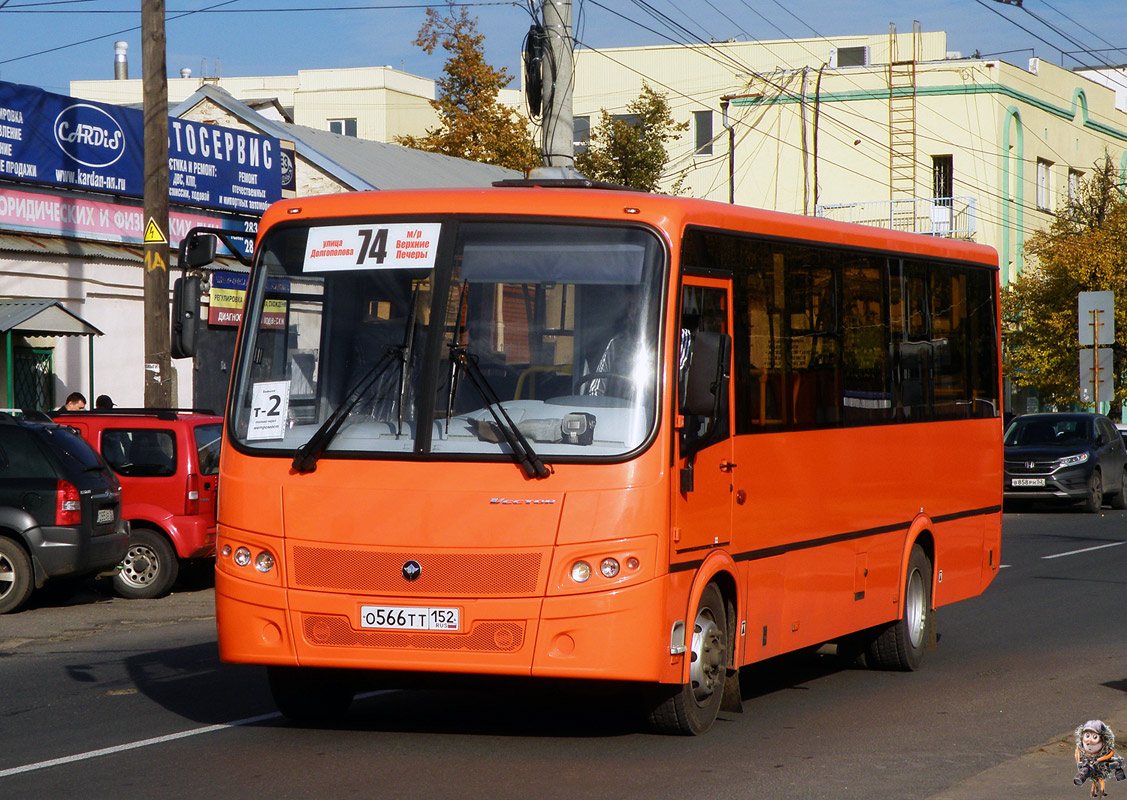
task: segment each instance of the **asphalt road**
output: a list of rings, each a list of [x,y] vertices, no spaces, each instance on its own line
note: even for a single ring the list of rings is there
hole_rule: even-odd
[[[514,682],[443,691],[378,691],[359,699],[343,725],[328,729],[292,728],[276,715],[260,668],[223,665],[217,659],[211,589],[200,585],[152,602],[112,599],[104,581],[88,582],[73,598],[45,597],[21,614],[0,617],[0,798],[201,798],[605,798],[870,798],[1086,797],[1088,790],[1074,787],[1070,731],[1093,716],[1127,726],[1127,634],[1122,605],[1127,562],[1127,513],[1106,509],[1099,515],[1046,511],[1005,516],[1001,573],[984,596],[938,611],[939,644],[916,674],[843,669],[829,657],[806,654],[781,658],[744,671],[744,713],[724,715],[709,735],[695,738],[661,737],[643,732],[613,693]],[[1112,784],[1111,796],[1127,790]]]

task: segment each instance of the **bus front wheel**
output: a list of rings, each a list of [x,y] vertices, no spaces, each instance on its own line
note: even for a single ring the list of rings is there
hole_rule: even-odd
[[[690,659],[690,681],[671,692],[666,691],[649,714],[649,723],[657,732],[684,735],[699,735],[710,729],[717,716],[723,697],[728,661],[728,643],[727,620],[723,598],[716,584],[709,584],[702,593],[694,620],[691,645],[687,654]]]
[[[900,619],[874,633],[869,642],[866,662],[872,668],[888,670],[914,671],[921,665],[934,615],[931,601],[932,565],[921,546],[915,543],[910,554],[903,595],[903,610]]]
[[[282,666],[267,666],[270,690],[275,703],[281,713],[290,721],[300,724],[315,724],[331,722],[344,716],[353,701],[355,690],[351,677],[346,671],[319,668]]]

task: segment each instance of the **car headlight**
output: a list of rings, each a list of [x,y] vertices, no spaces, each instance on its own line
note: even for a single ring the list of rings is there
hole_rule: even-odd
[[[1089,460],[1089,455],[1087,452],[1069,456],[1063,457],[1059,459],[1058,463],[1060,467],[1071,466],[1084,463]]]

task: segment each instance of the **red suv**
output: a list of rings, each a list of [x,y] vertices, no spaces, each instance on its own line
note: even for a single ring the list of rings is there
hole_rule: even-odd
[[[122,517],[130,521],[132,527],[129,548],[114,578],[116,592],[127,598],[155,598],[170,590],[179,572],[181,560],[213,558],[215,551],[219,451],[222,437],[222,418],[206,411],[115,408],[90,411],[52,412],[53,419],[78,430],[115,472],[122,486]]]

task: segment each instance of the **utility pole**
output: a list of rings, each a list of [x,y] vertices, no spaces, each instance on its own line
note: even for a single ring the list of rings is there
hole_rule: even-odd
[[[143,221],[144,229],[144,400],[148,408],[172,408],[172,379],[170,349],[170,316],[168,292],[169,227],[168,127],[165,19],[165,0],[142,0],[143,118],[144,150]]]
[[[562,168],[565,173],[574,173],[574,125],[572,107],[573,73],[573,52],[571,32],[572,10],[571,0],[542,0],[542,15],[548,54],[545,65],[549,74],[546,81],[545,104],[543,115],[543,166]]]

